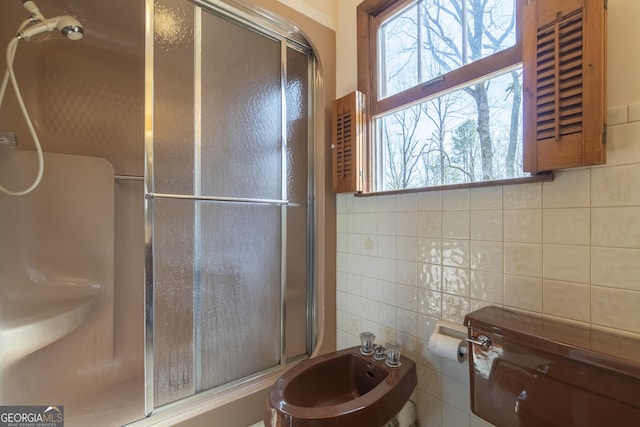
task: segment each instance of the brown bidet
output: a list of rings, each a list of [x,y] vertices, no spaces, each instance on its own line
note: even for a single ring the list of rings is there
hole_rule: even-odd
[[[386,366],[384,360],[378,361],[371,356],[362,355],[359,351],[359,346],[348,349],[328,354],[299,363],[280,377],[271,390],[268,401],[265,422],[266,427],[300,427],[381,426],[397,415],[408,400],[417,383],[415,362],[401,355],[401,366],[394,368]]]

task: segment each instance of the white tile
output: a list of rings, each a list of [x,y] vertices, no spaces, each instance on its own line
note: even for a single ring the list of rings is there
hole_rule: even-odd
[[[397,298],[397,284],[394,282],[379,280],[378,283],[377,296],[377,300],[382,303],[393,306],[396,306]]]
[[[419,193],[418,192],[417,201],[418,211],[437,211],[441,210],[441,191],[428,191]]]
[[[378,212],[396,212],[397,208],[397,200],[396,195],[382,195],[384,196],[379,196],[378,201]]]
[[[396,257],[398,260],[413,261],[413,262],[417,261],[417,251],[418,245],[416,237],[398,236],[397,239],[396,253]]]
[[[504,275],[499,273],[471,270],[471,298],[497,304],[503,304],[503,287]]]
[[[492,186],[490,187],[476,188],[470,189],[470,210],[482,210],[487,209],[489,210],[502,209],[502,186]]]
[[[544,280],[543,287],[543,314],[550,315],[577,321],[586,322],[590,322],[590,285]]]
[[[364,278],[374,278],[374,279],[378,277],[377,270],[378,262],[378,258],[374,256],[365,256],[367,255],[361,257],[362,265],[362,274]]]
[[[640,151],[638,147],[640,143],[640,121],[623,125],[608,127],[607,142],[607,165],[611,166],[627,164],[640,163]],[[640,108],[637,108],[638,114],[636,119],[640,120]],[[636,106],[640,107],[639,102]]]
[[[426,367],[418,365],[417,368],[418,389],[431,395],[438,398],[442,398],[442,375],[437,371],[433,369]]]
[[[621,106],[608,108],[607,113],[607,124],[610,126],[625,123],[628,121],[628,108],[626,104]]]
[[[379,258],[377,278],[381,280],[392,282],[396,281],[396,259],[389,259]]]
[[[430,264],[426,263],[422,263],[418,265],[418,287],[424,288],[436,291],[442,291],[442,266],[438,265]]]
[[[442,264],[442,240],[435,238],[418,238],[418,261],[431,264]]]
[[[364,213],[360,214],[362,222],[361,227],[361,232],[364,234],[377,234],[378,230],[378,214],[374,212],[375,213]]]
[[[361,198],[361,209],[363,213],[374,213],[378,212],[378,203],[379,197],[375,196],[371,196],[373,197],[365,197]]]
[[[504,240],[508,242],[529,243],[542,243],[542,209],[520,209],[516,210],[503,210],[504,234]]]
[[[418,405],[419,425],[423,427],[442,426],[442,401],[438,398],[426,392],[418,391]],[[464,426],[462,424],[456,427]]]
[[[441,292],[432,291],[423,289],[418,289],[417,296],[417,308],[419,313],[432,317],[437,318],[441,318],[442,308],[442,296]]]
[[[457,240],[445,239],[442,243],[442,264],[444,265],[465,268],[469,268],[470,264],[470,246],[468,240]]]
[[[592,272],[591,283],[595,285],[599,285],[631,290],[640,291],[640,249],[601,248],[597,247],[591,247]]]
[[[397,252],[397,237],[394,235],[378,235],[377,240],[377,253],[380,258],[391,258],[395,259]]]
[[[397,235],[402,236],[417,236],[417,211],[411,212],[397,212],[397,220],[396,231]]]
[[[396,228],[397,214],[394,212],[382,212],[378,214],[378,233],[386,235],[396,235],[397,233]]]
[[[542,299],[543,293],[542,280],[538,278],[525,277],[509,275],[505,275],[504,292],[504,305],[523,310],[542,313]]]
[[[382,325],[397,331],[397,325],[396,321],[397,317],[397,307],[393,306],[382,303],[378,303],[378,311],[379,323]]]
[[[437,325],[438,318],[422,314],[418,314],[418,337],[427,344]],[[441,372],[441,361],[439,357],[435,355],[430,351],[423,349],[423,353],[419,362],[424,365]]]
[[[470,301],[468,298],[464,297],[446,294],[442,293],[442,318],[453,322],[462,323],[466,314],[470,313]]]
[[[414,311],[406,310],[398,308],[397,313],[397,326],[398,332],[404,334],[412,336],[417,336],[417,313]],[[405,350],[403,347],[402,352],[406,354]]]
[[[400,194],[396,196],[396,208],[397,212],[417,212],[417,193],[409,193],[407,194]]]
[[[346,309],[347,313],[358,317],[362,317],[362,296],[352,294],[347,292],[347,302]]]
[[[345,233],[337,233],[336,240],[337,238],[336,244],[337,252],[346,253],[347,251],[347,234]]]
[[[362,274],[362,256],[358,254],[347,254],[346,258],[347,260],[347,267],[346,271],[349,273],[360,275]]]
[[[377,310],[378,302],[372,299],[366,298],[362,298],[362,315],[363,319],[369,320],[375,322],[377,321],[378,317]],[[363,325],[363,330],[365,329],[365,325]]]
[[[470,407],[470,393],[468,384],[462,383],[443,374],[442,395],[444,402],[464,412],[468,412]]]
[[[350,213],[346,214],[347,220],[347,228],[346,232],[353,234],[358,234],[362,232],[362,213]]]
[[[542,207],[542,183],[530,183],[532,184],[515,185],[503,186],[503,209],[533,209]]]
[[[543,239],[544,243],[549,243],[573,245],[590,245],[590,228],[591,212],[589,208],[569,208],[565,209],[543,209]]]
[[[592,244],[595,246],[603,246],[627,248],[640,248],[640,207],[619,207],[615,208],[592,208]]]
[[[503,242],[471,241],[471,258],[470,265],[472,269],[503,273],[504,268]]]
[[[423,237],[435,237],[439,238],[442,237],[442,215],[441,211],[428,211],[424,212],[417,212],[417,230],[418,236]]]
[[[503,242],[503,214],[502,210],[483,210],[481,211],[471,211],[470,220],[470,238],[473,240],[498,241]]]
[[[455,427],[468,426],[470,421],[469,418],[469,412],[461,410],[445,403],[443,404],[442,423],[442,427]]]
[[[469,366],[468,361],[461,363],[456,360],[447,359],[443,359],[442,367],[442,371],[443,375],[451,378],[461,383],[466,385],[470,384],[469,371]]]
[[[469,211],[442,211],[442,227],[443,237],[453,239],[469,239],[469,228],[470,224],[469,219]]]
[[[442,210],[469,210],[469,189],[457,189],[455,190],[447,190],[442,192]]]
[[[470,272],[468,269],[464,269],[451,267],[443,267],[442,272],[442,292],[465,297],[470,297]]]
[[[417,263],[409,261],[398,260],[396,264],[396,280],[398,284],[409,285],[416,287],[417,285]]]
[[[543,183],[543,208],[590,207],[590,169],[580,169],[578,170],[569,170],[557,171],[553,182],[547,182]]]
[[[336,231],[339,233],[347,233],[347,214],[343,213],[339,213],[337,214],[336,215]]]
[[[543,245],[543,278],[580,283],[590,283],[590,248],[586,246]]]
[[[361,316],[352,314],[347,311],[346,318],[346,329],[345,329],[348,334],[354,335],[358,335],[362,330],[362,320]]]
[[[347,246],[346,251],[350,254],[358,255],[362,254],[362,236],[359,234],[347,234],[347,238],[346,240]]]
[[[631,165],[617,166],[597,168],[593,168],[592,173],[592,206],[597,207],[638,206],[640,206],[640,164],[635,164]]]
[[[612,328],[635,333],[640,333],[640,317],[638,314],[638,307],[640,307],[640,292],[597,287],[593,285],[592,293],[591,322],[596,325]]]
[[[366,277],[363,276],[362,281],[362,296],[377,301],[378,279],[374,278]]]
[[[505,273],[516,275],[534,277],[542,277],[542,245],[538,244],[514,243],[504,243]]]
[[[361,275],[347,274],[346,277],[346,291],[351,294],[358,295],[362,295],[362,284],[363,278]]]
[[[361,209],[362,203],[362,199],[358,197],[351,196],[346,198],[346,212],[349,213],[359,213],[363,210]]]
[[[628,107],[628,120],[629,122],[640,121],[640,102],[636,103],[630,104],[626,107]]]
[[[397,301],[396,304],[398,308],[415,312],[417,311],[417,288],[414,286],[410,286],[398,284],[396,291],[396,297]]]

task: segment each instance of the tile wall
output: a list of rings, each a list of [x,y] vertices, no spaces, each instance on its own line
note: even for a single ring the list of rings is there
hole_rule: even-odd
[[[476,426],[485,424],[470,413],[467,366],[441,359],[428,353],[427,343],[438,318],[461,323],[466,313],[486,305],[497,305],[640,337],[640,103],[609,109],[608,165],[557,172],[555,182],[357,198],[350,194],[337,195],[337,310],[338,348],[344,348],[359,344],[358,334],[364,330],[375,332],[378,342],[398,340],[408,355],[418,362],[418,386],[417,395],[422,426]]]

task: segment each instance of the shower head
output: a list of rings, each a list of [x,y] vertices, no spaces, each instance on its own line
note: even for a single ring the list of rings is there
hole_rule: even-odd
[[[84,34],[84,30],[81,23],[72,16],[64,15],[63,15],[52,18],[43,20],[29,27],[24,29],[18,33],[17,37],[24,40],[46,31],[51,31],[57,28],[65,37],[71,40],[78,40],[82,38]]]

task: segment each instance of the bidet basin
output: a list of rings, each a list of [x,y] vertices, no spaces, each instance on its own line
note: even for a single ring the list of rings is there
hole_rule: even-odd
[[[279,378],[272,388],[269,396],[265,421],[266,427],[300,427],[381,426],[395,417],[410,397],[417,383],[415,362],[401,355],[401,366],[393,368],[386,366],[384,362],[361,354],[358,346],[304,361],[293,367]]]

